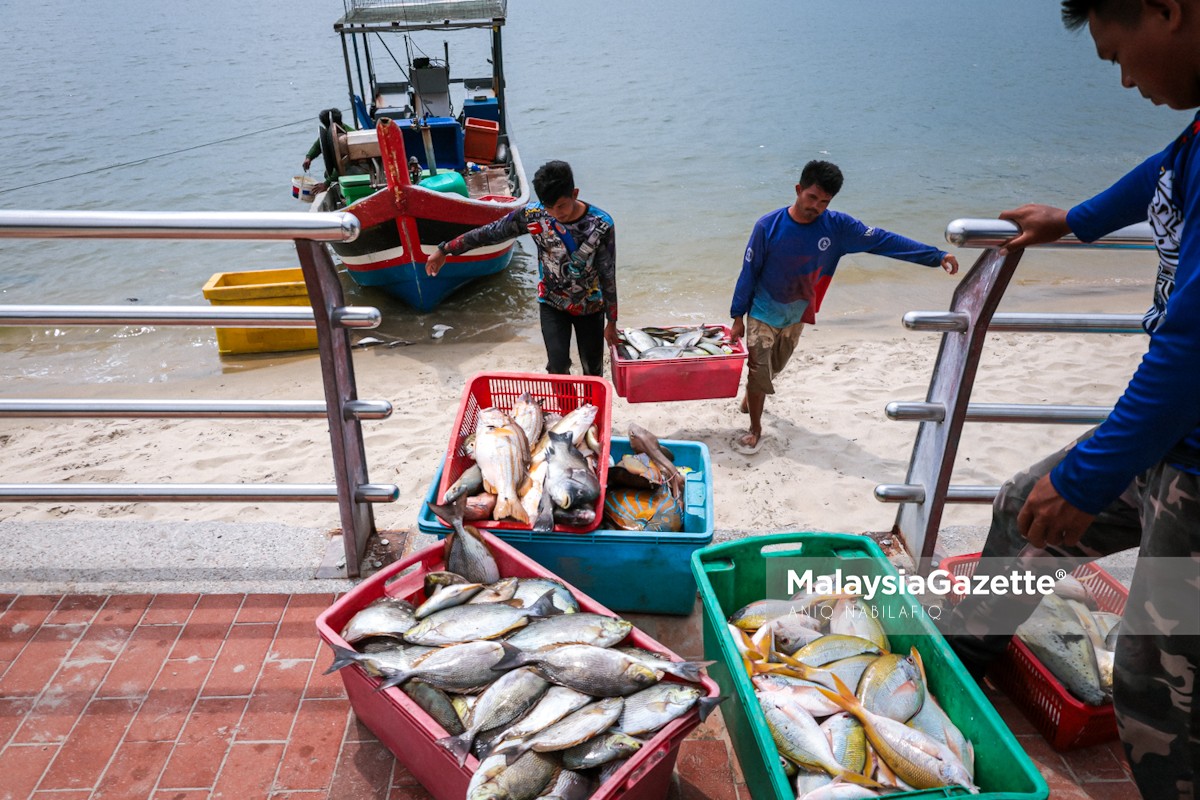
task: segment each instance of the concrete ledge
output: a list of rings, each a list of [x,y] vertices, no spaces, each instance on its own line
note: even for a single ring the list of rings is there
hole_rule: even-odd
[[[274,523],[156,522],[122,520],[89,520],[64,522],[0,522],[0,592],[30,594],[103,593],[290,593],[343,592],[353,587],[356,581],[314,578],[331,537],[326,531]]]

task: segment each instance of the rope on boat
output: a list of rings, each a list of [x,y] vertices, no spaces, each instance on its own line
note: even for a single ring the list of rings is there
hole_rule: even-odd
[[[160,154],[150,156],[127,162],[109,165],[85,171],[22,185],[5,188],[0,188],[0,194],[36,187],[56,182],[126,167],[138,165],[154,160],[168,157],[203,148],[222,144],[303,124],[312,124],[312,117],[259,130],[240,134],[222,139],[199,144]]]

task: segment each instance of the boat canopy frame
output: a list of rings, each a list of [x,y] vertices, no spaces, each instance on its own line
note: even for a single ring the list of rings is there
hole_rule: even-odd
[[[506,139],[508,134],[501,29],[506,20],[507,0],[344,0],[345,14],[334,23],[334,30],[340,35],[352,110],[357,110],[356,96],[365,103],[371,99],[371,86],[393,89],[404,84],[383,84],[376,82],[369,41],[370,34],[481,29],[490,29],[492,34],[491,51],[492,74],[491,83],[499,108],[499,134]],[[453,79],[468,89],[479,87],[480,79]],[[354,54],[353,60],[358,72],[358,90],[356,94],[351,59],[351,49]],[[370,83],[363,80],[361,59],[365,59]]]

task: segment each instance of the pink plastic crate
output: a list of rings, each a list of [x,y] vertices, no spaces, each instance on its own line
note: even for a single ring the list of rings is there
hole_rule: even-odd
[[[680,401],[737,397],[743,367],[748,355],[742,340],[732,342],[733,353],[728,355],[642,361],[623,359],[614,347],[610,347],[610,357],[616,393],[631,403]],[[728,326],[709,325],[713,328],[720,327],[727,336],[731,333]]]
[[[1099,706],[1091,706],[1076,699],[1056,677],[1047,669],[1026,645],[1014,636],[1011,640],[1003,658],[988,674],[997,687],[1012,699],[1055,750],[1064,751],[1085,747],[1116,739],[1118,734],[1112,703]],[[1123,612],[1128,592],[1123,585],[1101,568],[1092,564],[1084,564],[1071,573],[1091,592],[1101,610],[1119,614]],[[981,553],[944,558],[939,567],[955,575],[970,576],[974,574]],[[950,601],[955,604],[962,599],[959,595],[950,595]]]
[[[354,664],[339,671],[355,714],[437,800],[461,800],[478,762],[472,755],[461,768],[452,754],[435,741],[449,734],[397,687],[376,691],[381,681]],[[425,573],[445,569],[444,544],[439,543],[385,568],[336,601],[318,617],[316,624],[321,639],[331,645],[350,646],[339,634],[354,614],[385,594],[418,603],[424,600],[423,581]],[[700,723],[697,709],[665,726],[591,796],[593,800],[660,800],[667,795],[680,743]],[[563,580],[492,535],[482,534],[496,560],[502,577],[539,577]],[[626,641],[634,645],[679,657],[635,627]],[[577,599],[583,611],[616,616],[606,608],[563,581]],[[702,686],[709,698],[719,695],[717,683],[704,676]]]
[[[555,412],[564,415],[582,405],[589,403],[598,407],[595,423],[601,448],[597,461],[600,495],[595,505],[596,515],[594,523],[585,527],[554,526],[557,532],[585,533],[596,529],[602,523],[611,435],[611,385],[603,377],[510,373],[482,373],[473,377],[466,385],[451,435],[443,472],[437,495],[439,500],[459,477],[476,462],[465,451],[465,440],[475,432],[480,412],[492,406],[508,412],[522,393],[529,392],[535,400],[541,400],[544,413]],[[480,520],[469,523],[477,529],[498,530],[529,530],[530,526],[511,520]]]

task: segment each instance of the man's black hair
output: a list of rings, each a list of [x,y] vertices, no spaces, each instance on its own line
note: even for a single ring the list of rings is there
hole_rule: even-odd
[[[552,160],[542,165],[536,172],[533,179],[534,190],[543,206],[551,206],[563,197],[570,197],[575,189],[572,169],[567,162],[559,160]]]
[[[1062,0],[1061,9],[1063,23],[1068,30],[1077,30],[1087,25],[1091,13],[1127,26],[1132,26],[1138,19],[1142,6],[1142,0]]]
[[[807,188],[815,184],[832,197],[838,193],[842,187],[844,179],[841,170],[831,162],[814,160],[807,163],[801,172],[800,183],[801,188]]]
[[[325,109],[319,112],[319,121],[324,126],[328,126],[331,121],[337,124],[342,124],[342,115],[340,109],[336,108]]]

